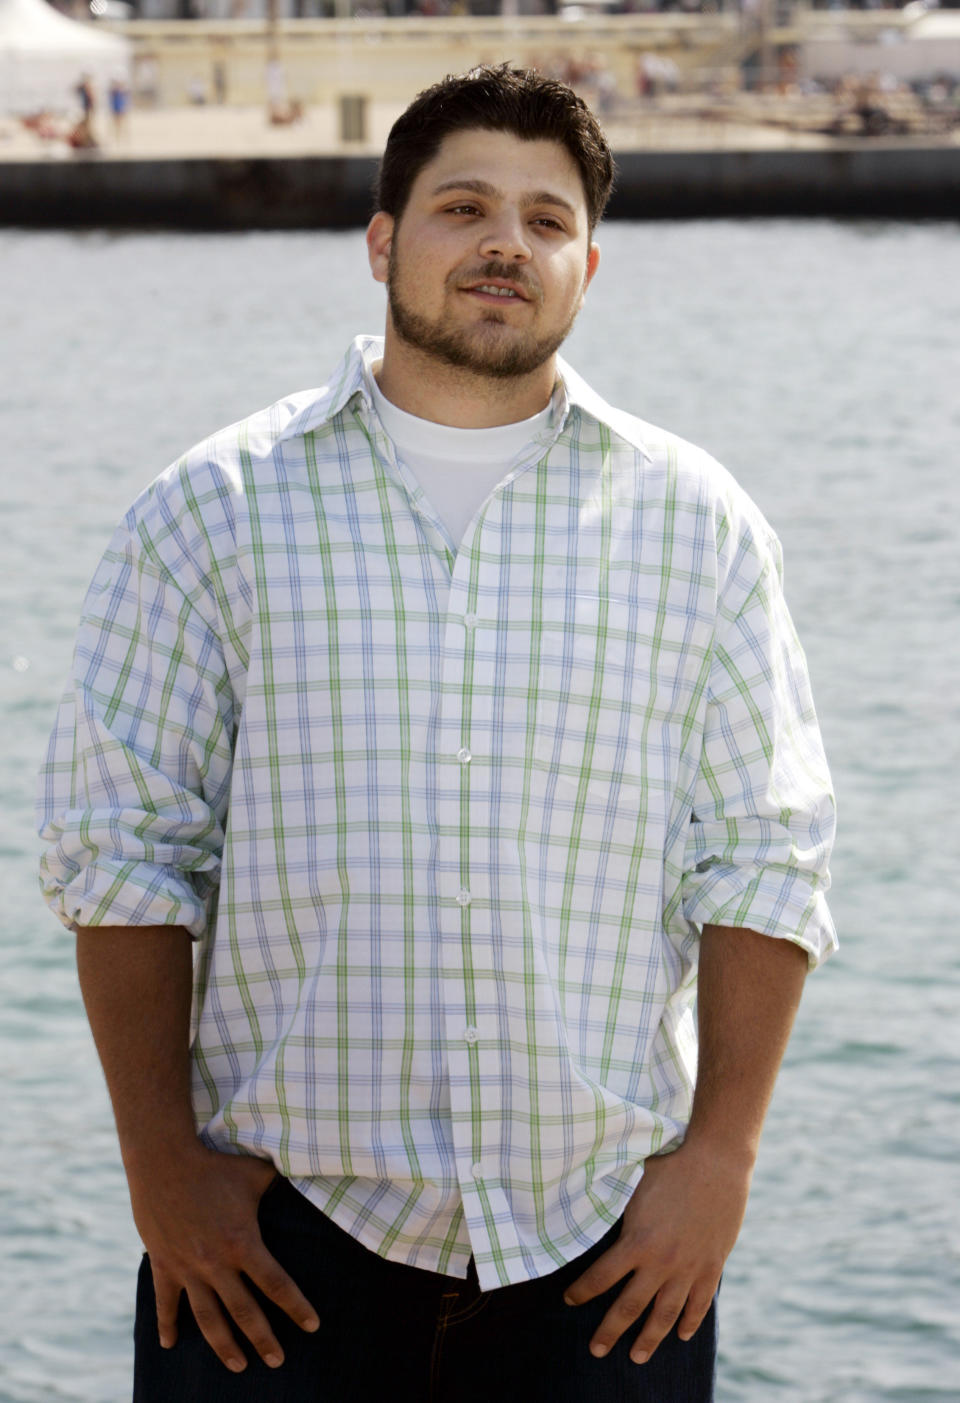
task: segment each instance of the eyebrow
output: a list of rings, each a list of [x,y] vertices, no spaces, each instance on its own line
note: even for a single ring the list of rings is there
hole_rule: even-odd
[[[453,179],[442,183],[433,189],[432,195],[436,196],[451,191],[466,191],[490,198],[503,198],[503,192],[486,181],[474,179]],[[522,203],[524,208],[536,205],[548,204],[562,209],[575,219],[578,211],[565,199],[551,191],[536,191],[523,197]]]

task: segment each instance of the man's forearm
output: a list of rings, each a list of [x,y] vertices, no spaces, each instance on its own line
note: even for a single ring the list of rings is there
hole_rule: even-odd
[[[699,1063],[697,1081],[687,1143],[707,1145],[713,1150],[752,1165],[756,1157],[763,1123],[801,996],[808,965],[807,953],[793,942],[768,937],[747,929],[706,925],[703,929],[698,978]]]
[[[122,1153],[127,1167],[197,1142],[190,1099],[189,1028],[192,987],[192,941],[185,929],[160,926],[140,928],[81,928],[77,935],[77,965],[82,995],[112,1101]]]

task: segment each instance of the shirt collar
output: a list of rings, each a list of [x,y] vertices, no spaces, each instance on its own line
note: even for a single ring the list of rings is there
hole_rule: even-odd
[[[643,441],[643,424],[632,416],[610,405],[588,385],[568,363],[558,356],[558,378],[551,401],[551,412],[547,426],[538,437],[540,441],[556,438],[566,425],[570,414],[577,410],[611,427],[640,451],[649,462],[653,460]],[[321,388],[309,411],[308,421],[299,426],[303,433],[327,421],[341,411],[354,396],[359,395],[368,411],[375,413],[373,397],[373,366],[382,359],[384,344],[382,336],[359,335],[354,340],[327,385]]]
[[[372,367],[383,355],[383,338],[367,335],[358,335],[351,343],[345,355],[327,383],[318,390],[309,410],[309,422],[300,426],[304,432],[322,425],[341,412],[353,397],[359,394],[368,406],[372,405]]]
[[[558,356],[559,383],[564,395],[564,424],[570,410],[575,409],[610,427],[639,451],[648,462],[652,462],[653,458],[645,442],[645,431],[648,426],[633,416],[611,405],[592,389],[567,362]]]

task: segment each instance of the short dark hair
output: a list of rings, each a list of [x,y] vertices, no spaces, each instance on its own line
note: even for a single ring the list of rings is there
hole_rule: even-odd
[[[452,132],[469,129],[504,131],[524,140],[552,140],[564,145],[580,169],[591,234],[603,214],[613,184],[614,164],[609,147],[597,120],[584,101],[568,85],[529,69],[518,69],[506,64],[478,66],[465,74],[447,77],[420,93],[392,126],[381,161],[376,190],[378,208],[398,219],[403,214],[412,186],[423,167],[434,158],[443,140]]]

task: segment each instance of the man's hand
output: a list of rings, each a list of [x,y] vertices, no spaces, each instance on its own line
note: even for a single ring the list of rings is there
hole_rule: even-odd
[[[715,1295],[726,1259],[735,1244],[745,1214],[753,1161],[726,1163],[697,1145],[685,1144],[672,1154],[647,1159],[644,1175],[625,1210],[620,1238],[565,1293],[567,1304],[580,1305],[608,1290],[629,1273],[633,1273],[602,1320],[590,1343],[591,1353],[602,1358],[654,1300],[653,1309],[629,1352],[636,1364],[644,1364],[679,1319],[679,1338],[689,1340],[700,1326]]]
[[[634,1363],[644,1363],[678,1320],[680,1339],[691,1339],[707,1312],[742,1224],[763,1121],[803,987],[808,962],[806,952],[796,945],[742,928],[705,925],[702,933],[698,982],[699,1065],[691,1118],[684,1144],[672,1154],[646,1159],[644,1175],[625,1211],[620,1239],[568,1289],[565,1299],[575,1305],[590,1300],[632,1273],[595,1333],[590,1345],[593,1355],[602,1357],[653,1301],[653,1308],[629,1354]]]
[[[291,1278],[264,1246],[257,1223],[257,1205],[276,1173],[271,1163],[256,1158],[215,1153],[196,1141],[196,1150],[139,1173],[127,1165],[135,1223],[148,1252],[154,1281],[160,1344],[167,1349],[176,1343],[180,1292],[185,1290],[201,1333],[227,1368],[240,1373],[248,1363],[236,1341],[227,1318],[231,1318],[270,1368],[283,1364],[283,1352],[265,1316],[243,1278],[248,1278],[306,1332],[318,1329],[317,1315]]]
[[[192,941],[184,929],[159,926],[138,928],[79,928],[77,936],[78,970],[84,1001],[111,1094],[136,1225],[151,1260],[161,1345],[174,1346],[179,1295],[185,1290],[202,1334],[226,1367],[239,1373],[248,1361],[234,1338],[226,1316],[230,1316],[269,1366],[282,1364],[283,1352],[244,1276],[307,1332],[319,1328],[316,1314],[297,1286],[264,1246],[257,1223],[258,1202],[276,1173],[272,1165],[258,1158],[217,1153],[206,1148],[197,1137],[190,1100],[189,1031],[192,977]]]

